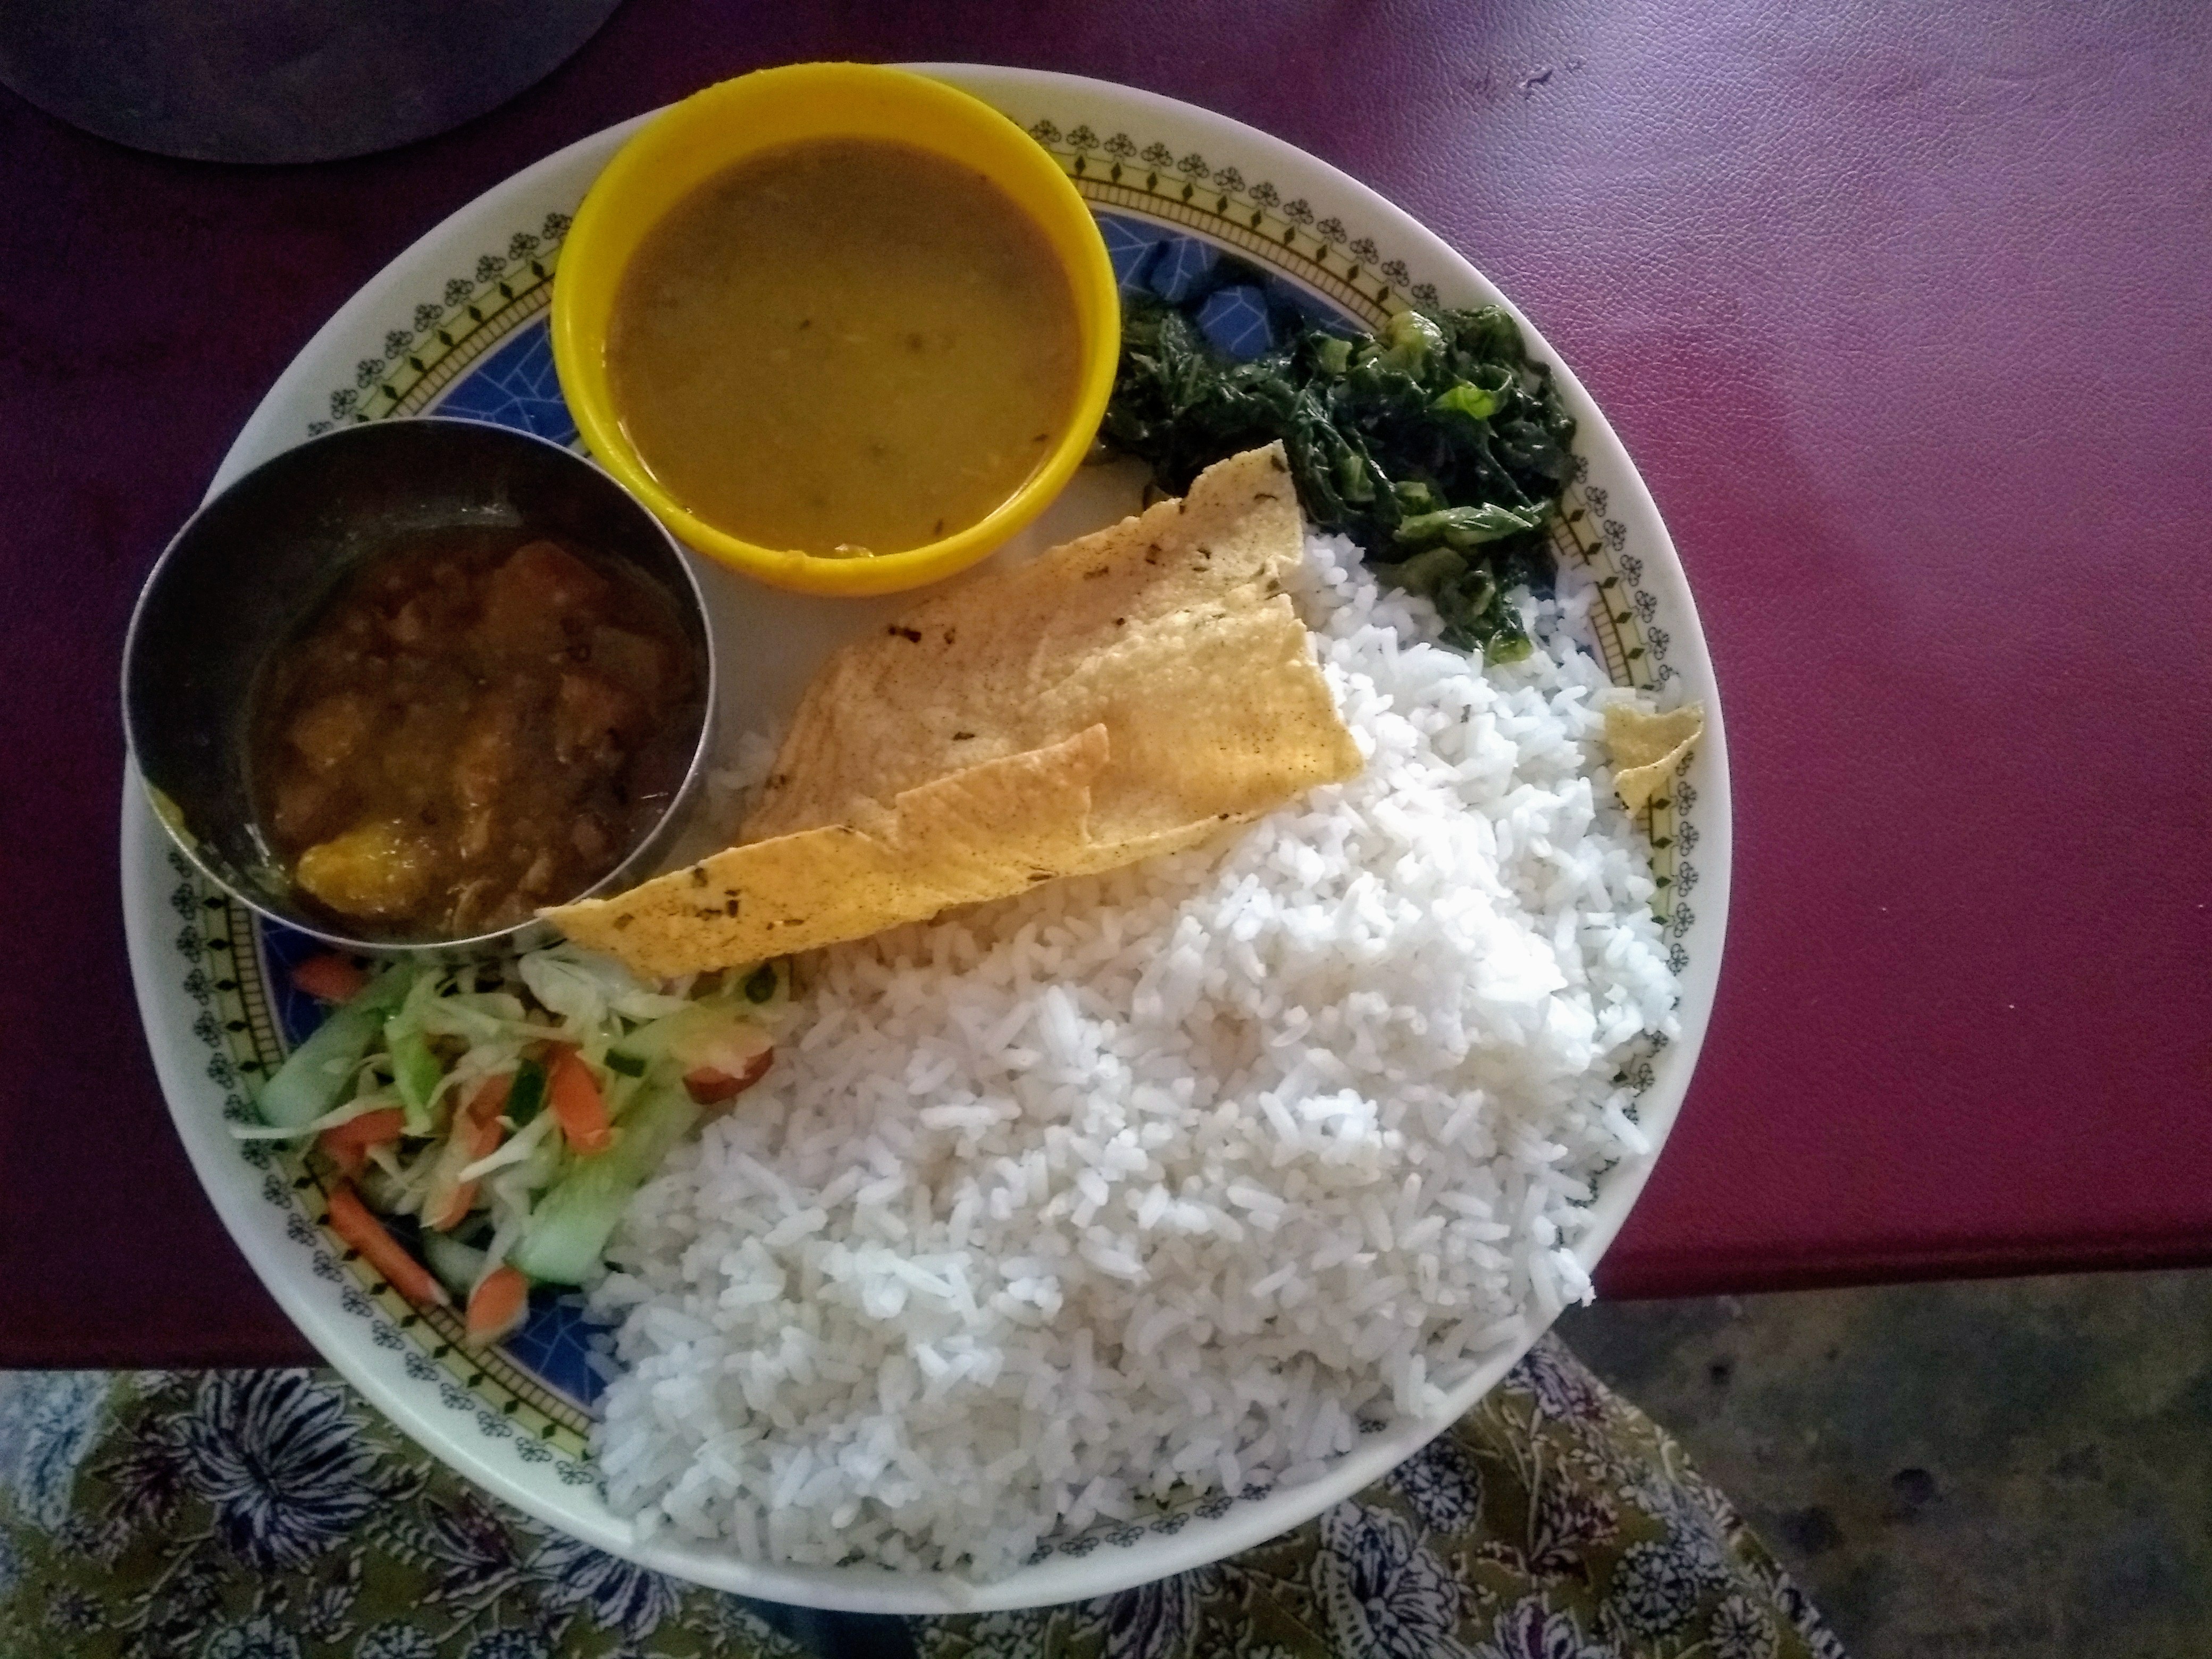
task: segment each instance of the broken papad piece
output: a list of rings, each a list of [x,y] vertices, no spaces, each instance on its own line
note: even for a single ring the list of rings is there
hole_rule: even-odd
[[[854,823],[815,828],[728,849],[610,898],[580,902],[541,912],[579,944],[611,954],[640,975],[654,979],[758,961],[862,937],[962,904],[1008,896],[1049,878],[1093,869],[1096,852],[1086,832],[1093,781],[1109,758],[1106,728],[1097,725],[1058,744],[985,763],[899,793],[886,805],[870,806]]]
[[[1099,722],[1111,735],[1111,760],[1094,786],[1091,836],[1102,847],[1137,847],[1201,823],[1252,819],[1312,787],[1354,776],[1362,762],[1282,583],[1302,555],[1303,521],[1279,443],[1223,460],[1200,475],[1188,495],[1029,560],[994,568],[915,607],[880,632],[839,650],[811,684],[743,835],[747,842],[850,819],[860,805],[994,757],[1042,748]],[[1136,850],[1097,867],[1149,854]]]
[[[1691,703],[1664,713],[1654,713],[1629,702],[1616,702],[1605,708],[1605,740],[1615,765],[1615,791],[1632,813],[1645,810],[1704,732],[1703,705]]]

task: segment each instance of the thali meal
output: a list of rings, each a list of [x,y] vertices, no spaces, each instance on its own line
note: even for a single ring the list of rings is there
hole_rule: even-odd
[[[586,890],[611,870],[667,808],[689,759],[676,715],[702,697],[684,635],[665,597],[632,571],[547,541],[458,527],[404,543],[356,570],[262,671],[249,720],[249,765],[264,830],[302,896],[343,925],[381,939],[458,938],[501,930]]]
[[[1631,1076],[1677,1023],[1640,818],[1698,741],[1700,713],[1619,690],[1577,636],[1596,592],[1551,545],[1574,424],[1501,310],[1401,312],[1373,338],[1312,325],[1249,363],[1230,362],[1178,311],[1132,301],[1103,437],[1172,495],[1116,525],[925,599],[828,659],[781,735],[754,730],[733,751],[745,794],[714,852],[611,896],[583,899],[678,781],[657,736],[701,689],[653,597],[574,547],[438,544],[363,569],[275,662],[259,693],[254,769],[271,839],[325,911],[397,938],[550,920],[563,943],[469,964],[313,958],[295,982],[337,1006],[259,1093],[260,1136],[306,1142],[340,1237],[418,1305],[458,1305],[471,1343],[513,1334],[538,1287],[580,1286],[607,1331],[597,1455],[608,1503],[636,1525],[776,1561],[1004,1575],[1051,1537],[1154,1512],[1169,1496],[1314,1480],[1374,1425],[1429,1416],[1519,1325],[1589,1291],[1576,1255],[1602,1173],[1646,1150]],[[760,153],[699,185],[638,245],[608,329],[606,365],[627,438],[659,485],[702,517],[764,544],[853,556],[910,549],[988,516],[1064,436],[1081,368],[1068,277],[1036,228],[984,179],[896,143],[832,140]]]
[[[605,359],[617,416],[641,462],[680,505],[709,523],[764,547],[856,556],[913,550],[970,527],[1005,502],[1036,471],[1062,434],[1078,394],[1083,346],[1070,280],[1039,227],[988,179],[918,147],[880,140],[838,137],[785,145],[744,160],[700,185],[650,232],[624,271],[608,331]]]

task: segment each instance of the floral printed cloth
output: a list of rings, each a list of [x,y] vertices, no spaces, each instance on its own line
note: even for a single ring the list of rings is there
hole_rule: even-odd
[[[889,1622],[802,1617],[679,1583],[608,1557],[501,1505],[428,1457],[327,1372],[0,1373],[0,1659],[797,1659],[912,1650],[924,1659],[1843,1659],[1843,1650],[1799,1589],[1673,1442],[1547,1338],[1476,1410],[1383,1480],[1309,1523],[1226,1562],[1097,1601],[1030,1612]]]

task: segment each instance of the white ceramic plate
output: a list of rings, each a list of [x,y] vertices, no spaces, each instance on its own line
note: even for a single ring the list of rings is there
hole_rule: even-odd
[[[981,1586],[951,1577],[768,1565],[661,1538],[642,1546],[602,1501],[586,1447],[596,1384],[583,1363],[576,1300],[543,1297],[519,1337],[486,1356],[464,1351],[450,1315],[418,1315],[328,1233],[317,1179],[289,1152],[232,1138],[254,1079],[278,1062],[313,1014],[282,972],[306,948],[297,936],[258,921],[191,874],[126,777],[122,812],[122,883],[132,969],[149,1040],[177,1128],[219,1214],[275,1297],[331,1363],[407,1432],[483,1487],[594,1546],[695,1582],[782,1601],[857,1611],[926,1613],[1049,1604],[1103,1594],[1224,1557],[1306,1520],[1407,1458],[1491,1388],[1549,1322],[1538,1316],[1455,1392],[1442,1415],[1367,1436],[1322,1481],[1211,1498],[1143,1523],[1104,1522],[1054,1544],[1015,1575]],[[1346,176],[1279,140],[1197,108],[1108,83],[1010,69],[922,66],[1006,110],[1059,158],[1098,213],[1122,277],[1186,306],[1217,341],[1249,349],[1292,311],[1332,311],[1370,326],[1404,305],[1509,303],[1468,261],[1404,213]],[[467,414],[576,441],[554,376],[544,325],[552,272],[569,214],[634,122],[571,145],[488,192],[423,237],[363,288],[304,348],[245,426],[211,489],[331,424],[419,413]],[[1717,687],[1686,577],[1648,493],[1602,415],[1525,318],[1529,349],[1553,362],[1578,428],[1576,477],[1557,536],[1560,557],[1588,564],[1603,594],[1595,640],[1614,681],[1646,687],[1676,679],[1708,709],[1707,738],[1651,821],[1658,903],[1683,989],[1680,1035],[1638,1075],[1640,1121],[1657,1147],[1679,1110],[1713,1005],[1727,908],[1729,830],[1726,757]],[[725,732],[785,716],[825,652],[908,601],[839,601],[781,593],[703,567],[727,673]],[[1109,521],[1134,504],[1127,469],[1091,469],[1015,547],[1039,548]],[[1605,1176],[1577,1255],[1594,1267],[1645,1181],[1656,1152]]]

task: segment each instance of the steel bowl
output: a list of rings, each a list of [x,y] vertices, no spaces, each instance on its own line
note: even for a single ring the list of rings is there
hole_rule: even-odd
[[[162,552],[137,600],[124,653],[123,702],[126,743],[156,814],[181,849],[204,872],[255,911],[349,952],[383,956],[423,953],[463,958],[532,947],[554,936],[540,921],[463,938],[400,940],[352,936],[301,905],[257,819],[246,761],[248,713],[258,675],[270,656],[359,564],[421,533],[468,526],[558,540],[631,568],[671,599],[692,648],[698,703],[679,716],[694,725],[684,781],[657,822],[583,897],[625,887],[649,874],[672,842],[705,773],[715,698],[715,661],[706,603],[690,560],[653,514],[584,457],[526,433],[463,419],[393,419],[337,429],[276,455],[204,503]]]

